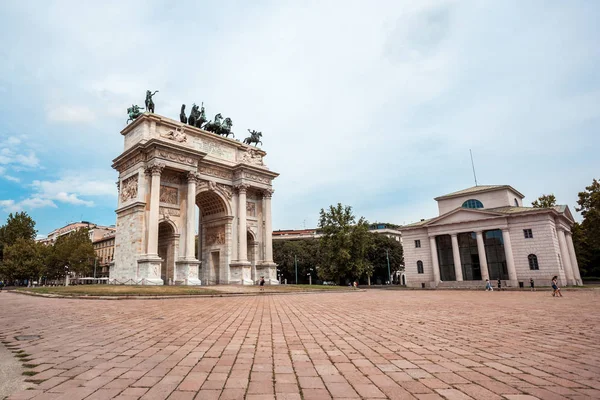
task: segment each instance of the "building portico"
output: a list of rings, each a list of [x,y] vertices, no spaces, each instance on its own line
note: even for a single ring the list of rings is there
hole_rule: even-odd
[[[450,210],[433,219],[421,221],[401,228],[404,241],[405,264],[408,287],[437,287],[445,282],[457,282],[452,286],[462,286],[458,282],[482,282],[500,279],[504,286],[516,287],[521,282],[538,279],[547,282],[556,274],[562,284],[577,285],[581,283],[570,231],[573,219],[567,206],[537,209],[522,206],[523,196],[510,186],[480,186],[437,198],[440,210],[449,210],[446,201],[462,205]],[[482,197],[491,207],[483,207]]]

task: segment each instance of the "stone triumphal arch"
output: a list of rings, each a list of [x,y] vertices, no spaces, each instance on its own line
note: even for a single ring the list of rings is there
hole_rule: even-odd
[[[276,265],[273,261],[271,212],[272,180],[279,175],[267,169],[263,160],[266,154],[263,150],[155,114],[145,113],[121,131],[124,138],[124,152],[113,161],[113,166],[119,173],[119,194],[114,259],[110,269],[110,283],[153,284],[252,284],[263,276],[268,283],[276,284]],[[198,226],[198,241],[194,240]]]

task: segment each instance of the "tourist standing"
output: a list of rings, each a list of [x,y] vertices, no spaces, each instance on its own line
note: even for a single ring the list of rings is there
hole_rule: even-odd
[[[533,278],[530,278],[530,285],[531,291],[535,291],[534,282]]]
[[[259,282],[260,288],[260,292],[264,292],[264,288],[265,282],[264,277],[261,277],[260,281]]]
[[[499,292],[501,289],[501,280],[499,277],[497,281],[497,285]]]

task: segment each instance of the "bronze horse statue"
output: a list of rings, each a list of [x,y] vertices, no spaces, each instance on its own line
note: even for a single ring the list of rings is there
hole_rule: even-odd
[[[188,118],[186,117],[185,110],[185,104],[182,104],[181,108],[180,117],[180,122],[185,123],[187,123],[188,122]]]
[[[262,146],[262,141],[261,143],[260,139],[262,136],[262,132],[256,132],[258,131],[248,129],[249,132],[251,136],[244,139],[242,143],[249,145],[254,142],[256,148],[259,142]]]
[[[231,134],[235,139],[235,137],[234,133],[231,130],[233,124],[231,118],[227,117],[227,119],[226,117],[221,125],[221,128],[219,134],[227,137]]]
[[[214,120],[215,121],[210,121],[205,125],[203,129],[210,132],[217,134],[220,134],[221,128],[221,121],[223,117],[220,113],[219,113],[215,115]]]

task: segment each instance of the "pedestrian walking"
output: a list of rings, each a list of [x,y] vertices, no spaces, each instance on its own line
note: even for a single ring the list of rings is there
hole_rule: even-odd
[[[531,291],[535,291],[534,281],[533,278],[530,278],[530,285]]]
[[[557,276],[554,276],[552,279],[552,287],[553,291],[552,296],[555,297],[563,297],[561,293],[561,291],[559,287],[558,288]]]
[[[486,279],[486,283],[485,290],[488,291],[493,291],[493,287],[490,281],[488,280],[490,279]]]
[[[260,292],[264,292],[264,288],[265,282],[264,276],[263,278],[262,276],[259,282],[260,288]]]
[[[499,277],[497,281],[497,285],[499,292],[501,289],[501,280]]]

